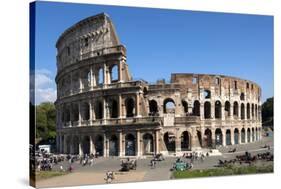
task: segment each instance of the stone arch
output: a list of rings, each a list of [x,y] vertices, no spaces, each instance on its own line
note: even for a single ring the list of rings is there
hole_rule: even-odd
[[[78,136],[73,136],[72,142],[73,144],[73,154],[77,154],[75,155],[79,154],[79,148],[80,140]]]
[[[175,113],[175,109],[176,105],[173,99],[171,98],[166,98],[163,103],[164,111],[164,113]]]
[[[256,141],[255,140],[255,130],[256,129],[252,128],[252,142]]]
[[[70,107],[68,106],[64,106],[63,116],[63,120],[64,122],[68,122],[71,121],[70,118]]]
[[[149,103],[149,114],[153,116],[157,114],[158,112],[158,105],[156,101],[154,100],[150,100]]]
[[[110,72],[110,79],[111,83],[113,83],[118,82],[118,78],[119,80],[118,75],[118,66],[119,65],[115,64],[111,66],[109,70]]]
[[[256,121],[258,118],[257,105],[256,103],[255,105],[255,117]]]
[[[135,136],[132,134],[130,133],[126,135],[125,138],[125,155],[128,156],[135,156],[136,154],[136,143]]]
[[[227,129],[226,132],[226,136],[225,134],[226,140],[226,145],[231,145],[231,133],[230,129]]]
[[[251,131],[249,127],[247,130],[247,142],[250,143],[251,133]]]
[[[85,154],[89,155],[90,153],[90,137],[88,136],[84,136],[82,142],[82,148],[83,154]]]
[[[66,153],[69,154],[71,153],[71,145],[72,141],[70,140],[72,140],[71,136],[66,136],[68,137],[65,137],[66,142],[66,146],[63,147],[66,148]]]
[[[109,156],[118,156],[119,147],[118,144],[118,139],[116,135],[112,135],[109,140]]]
[[[227,101],[226,100],[224,109],[225,111],[225,117],[230,117],[230,103],[231,102]]]
[[[72,104],[72,121],[79,121],[79,105],[77,103],[73,103],[75,104]]]
[[[193,115],[196,116],[200,116],[200,102],[197,100],[195,100],[193,104]]]
[[[205,128],[204,137],[204,141],[205,145],[204,146],[208,147],[212,147],[212,132],[208,127],[206,130]]]
[[[101,101],[96,101],[95,106],[96,104],[95,109],[95,118],[98,119],[103,119],[103,112],[104,114],[103,106],[103,102]]]
[[[245,130],[243,127],[241,130],[241,143],[245,143],[246,141],[246,137]]]
[[[135,113],[135,102],[133,98],[130,97],[125,100],[126,113],[126,117],[134,117]]]
[[[239,144],[239,132],[238,128],[235,128],[234,131],[234,144]]]
[[[184,100],[182,100],[183,113],[184,112],[186,115],[188,112],[188,103]]]
[[[253,103],[251,106],[252,115],[252,119],[255,119],[255,108]]]
[[[190,133],[188,131],[184,131],[183,133],[182,131],[181,138],[181,151],[187,151],[191,149],[191,140]]]
[[[202,136],[202,135],[201,131],[197,130],[196,134],[199,141],[200,146],[203,147]]]
[[[118,104],[117,100],[113,99],[110,99],[109,102],[109,109],[110,117],[113,118],[118,118]]]
[[[215,104],[215,118],[217,119],[221,119],[222,115],[221,110],[221,102],[220,101],[216,101]]]
[[[98,156],[103,156],[104,152],[104,140],[103,136],[102,136],[98,134],[95,138],[95,151]]]
[[[72,81],[72,88],[73,86],[72,90],[74,93],[78,92],[80,87],[79,74],[79,72],[75,72],[74,74],[73,72]]]
[[[207,101],[204,103],[204,118],[206,119],[210,119],[211,117],[211,103]]]
[[[164,135],[164,141],[166,148],[168,152],[175,152],[175,135],[171,132],[166,132]]]
[[[215,141],[216,145],[219,145],[217,146],[223,145],[223,141],[222,143],[223,139],[223,137],[222,130],[219,128],[218,127],[215,131]]]
[[[246,110],[247,108],[247,119],[250,119],[250,104],[248,102],[246,108],[247,106]]]
[[[238,118],[239,114],[238,116],[238,103],[236,100],[233,105],[233,116],[236,118]]]
[[[143,155],[149,155],[153,154],[154,150],[154,143],[152,134],[148,133],[145,133],[142,138],[143,142]]]
[[[241,119],[245,119],[245,108],[244,103],[241,103],[241,109],[240,113],[241,115]]]
[[[83,89],[85,89],[89,87],[90,87],[91,77],[91,73],[89,69],[86,69],[82,71],[81,74],[82,85]]]
[[[89,103],[85,102],[83,103],[82,104],[82,119],[85,120],[89,120],[90,118],[90,108]]]

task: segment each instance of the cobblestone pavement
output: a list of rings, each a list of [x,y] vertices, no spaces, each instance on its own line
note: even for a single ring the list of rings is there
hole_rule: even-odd
[[[120,167],[120,159],[116,157],[111,158],[98,158],[93,166],[81,166],[78,161],[74,163],[74,172],[70,174],[66,175],[39,181],[37,187],[67,186],[74,185],[101,184],[105,184],[104,178],[105,172],[110,170],[116,172],[116,178],[113,183],[127,182],[148,181],[165,180],[170,179],[171,175],[171,170],[172,166],[176,159],[176,157],[169,157],[165,158],[165,161],[157,162],[156,166],[157,167],[153,169],[149,166],[151,158],[141,159],[137,159],[137,170],[130,171],[125,173],[119,171]],[[223,154],[220,156],[211,156],[206,158],[203,162],[199,160],[193,162],[193,169],[204,169],[215,168],[217,164],[219,159],[224,160],[234,159],[236,155],[242,154],[247,151],[254,155],[255,154],[269,151],[273,153],[273,137],[264,137],[263,140],[255,143],[236,145],[228,147],[220,147],[219,150]],[[54,167],[55,170],[58,170],[59,165],[63,165],[64,169],[68,167],[68,162],[64,162]],[[228,153],[229,150],[235,148],[238,150],[234,153]],[[262,162],[260,161],[256,164],[272,164],[272,162]],[[265,144],[271,146],[270,151],[266,148],[262,148]],[[187,159],[185,161],[189,162],[191,160]]]

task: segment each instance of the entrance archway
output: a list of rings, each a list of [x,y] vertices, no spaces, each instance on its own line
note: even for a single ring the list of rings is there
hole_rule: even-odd
[[[248,128],[247,131],[247,142],[250,143],[251,133],[250,128]]]
[[[227,131],[226,129],[226,145],[231,145],[231,132],[229,128]]]
[[[116,136],[117,135],[112,135],[109,141],[109,156],[118,156],[118,151],[119,149],[118,144],[118,140]]]
[[[153,137],[151,134],[147,133],[143,135],[143,154],[146,155],[153,154],[154,150],[154,146]]]
[[[204,133],[204,137],[205,147],[212,147],[212,133],[210,129],[206,129]]]
[[[125,138],[125,155],[128,156],[135,156],[135,139],[134,135],[130,134],[127,134]]]
[[[171,132],[166,132],[164,135],[164,142],[168,152],[175,152],[175,135]]]
[[[90,152],[90,140],[89,136],[85,136],[84,138],[83,136],[82,144],[82,148],[83,154],[88,154],[89,156]]]
[[[239,130],[236,128],[235,127],[234,134],[234,144],[238,144],[239,142]]]
[[[215,131],[215,139],[216,145],[222,145],[222,137],[223,137],[221,129],[217,128]]]
[[[103,156],[104,153],[103,144],[104,146],[103,142],[104,144],[103,140],[104,140],[102,136],[101,135],[97,135],[95,141],[95,149],[96,153],[100,156]]]
[[[243,127],[241,130],[241,143],[245,143],[246,139],[245,138],[245,129]]]
[[[73,139],[73,154],[79,154],[79,137],[78,136],[74,136]]]
[[[183,133],[182,131],[181,138],[181,151],[186,151],[190,150],[190,136],[188,131],[184,131]]]

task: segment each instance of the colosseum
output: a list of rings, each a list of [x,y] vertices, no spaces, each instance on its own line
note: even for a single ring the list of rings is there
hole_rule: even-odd
[[[214,149],[221,146],[234,145],[241,145],[261,140],[261,88],[254,82],[240,78],[220,75],[185,73],[172,73],[169,83],[159,79],[153,85],[144,80],[135,80],[130,73],[126,59],[126,49],[120,42],[113,24],[108,15],[102,13],[83,20],[68,28],[59,38],[56,44],[57,52],[57,73],[56,77],[57,91],[57,99],[55,103],[57,112],[57,149],[59,153],[78,154],[85,154],[96,153],[104,157],[117,156],[147,156],[159,153],[166,155],[178,155],[187,151]]]

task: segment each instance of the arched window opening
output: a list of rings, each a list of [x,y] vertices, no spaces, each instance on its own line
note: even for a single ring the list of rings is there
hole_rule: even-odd
[[[102,85],[104,82],[104,74],[103,76],[104,72],[103,74],[103,68],[100,68],[98,74],[98,85]]]
[[[227,101],[225,103],[225,115],[226,117],[230,117],[230,103],[231,102]]]
[[[117,118],[118,116],[118,103],[115,99],[111,99],[113,100],[110,100],[110,106],[109,104],[110,108],[109,106],[110,113],[110,117],[113,118]]]
[[[226,130],[226,145],[231,145],[231,132],[228,128],[228,130]]]
[[[144,87],[143,90],[143,95],[146,96],[147,96],[148,92],[148,91],[147,87]]]
[[[216,85],[220,85],[220,78],[216,77],[215,79],[215,83]]]
[[[83,110],[82,117],[83,120],[89,120],[90,118],[90,108],[88,103],[83,103],[82,110]]]
[[[210,119],[211,117],[211,103],[209,102],[205,102],[204,105],[204,118],[206,119]]]
[[[245,119],[245,107],[243,103],[241,105],[241,119]]]
[[[103,103],[100,101],[99,100],[96,104],[95,109],[95,113],[96,119],[102,119],[103,117]]]
[[[118,67],[119,66],[115,65],[113,66],[112,66],[110,71],[111,83],[118,82]]]
[[[251,107],[252,115],[252,119],[254,119],[255,112],[254,109],[254,105],[253,103]]]
[[[156,101],[154,100],[150,100],[149,103],[149,113],[150,111],[149,115],[151,116],[155,116],[158,112],[158,106]]]
[[[251,133],[251,131],[249,127],[247,130],[247,142],[250,143]]]
[[[184,113],[187,114],[188,112],[188,103],[187,102],[183,100],[182,103]]]
[[[243,127],[241,130],[241,143],[245,143],[246,141],[245,135],[246,137],[245,133],[245,129]]]
[[[247,103],[247,119],[250,119],[250,105],[251,104]]]
[[[220,101],[216,101],[215,104],[215,117],[216,119],[220,119],[221,117],[221,102]]]
[[[164,101],[164,113],[175,113],[175,105],[174,101],[170,98],[166,99]]]
[[[210,90],[204,90],[204,98],[206,99],[210,99],[211,98],[211,94]]]
[[[135,113],[135,102],[133,98],[128,98],[128,100],[127,98],[125,102],[126,108],[126,117],[133,117]]]
[[[194,100],[193,107],[193,115],[196,116],[200,116],[200,103],[197,99],[195,102]]]
[[[243,101],[245,100],[245,94],[242,92],[240,95],[240,100]]]

